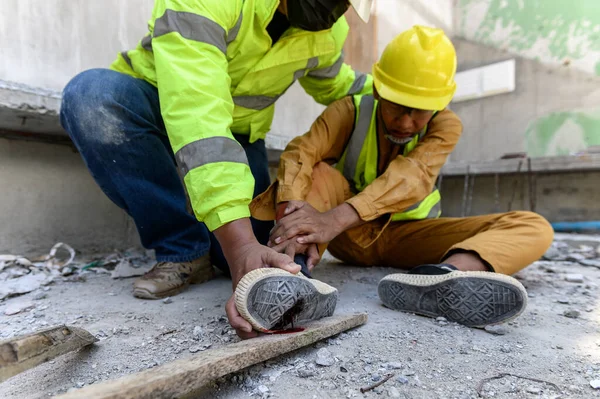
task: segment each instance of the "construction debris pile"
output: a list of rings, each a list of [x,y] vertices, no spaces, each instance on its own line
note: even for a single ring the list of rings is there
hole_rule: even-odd
[[[47,255],[32,258],[16,255],[0,255],[0,300],[10,297],[25,294],[45,287],[57,280],[72,282],[78,282],[85,281],[86,274],[110,274],[112,278],[124,278],[142,275],[152,267],[152,256],[151,251],[128,250],[123,253],[115,253],[95,259],[89,259],[85,258],[77,259],[76,252],[71,246],[63,243],[56,243]]]

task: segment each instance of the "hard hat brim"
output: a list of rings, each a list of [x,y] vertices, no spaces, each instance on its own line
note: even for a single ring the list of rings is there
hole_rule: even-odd
[[[453,98],[455,90],[448,94],[440,97],[427,97],[400,91],[382,83],[381,81],[374,79],[374,86],[380,96],[384,99],[393,103],[416,109],[432,111],[440,111],[446,108]]]
[[[373,0],[348,0],[356,12],[360,19],[367,23],[369,20],[371,12],[371,8]]]

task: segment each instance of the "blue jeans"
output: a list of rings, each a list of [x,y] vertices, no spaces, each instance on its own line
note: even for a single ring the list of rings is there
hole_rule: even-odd
[[[206,227],[187,211],[185,191],[176,169],[176,164],[161,114],[157,89],[147,82],[114,71],[103,69],[94,69],[83,72],[71,80],[64,90],[60,115],[61,124],[69,134],[96,182],[107,196],[133,218],[144,247],[155,251],[157,261],[183,262],[190,261],[210,253],[213,264],[228,274],[229,270],[217,239]],[[264,140],[249,143],[248,136],[233,134],[245,150],[251,171],[255,179],[254,197],[266,190],[270,183],[267,156]],[[272,223],[252,220],[254,232],[259,242],[266,244]]]

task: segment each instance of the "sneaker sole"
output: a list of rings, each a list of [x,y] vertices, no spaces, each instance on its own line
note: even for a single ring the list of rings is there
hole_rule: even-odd
[[[527,304],[527,292],[520,282],[509,276],[488,272],[452,272],[444,275],[427,275],[393,274],[386,277],[379,282],[378,291],[380,298],[386,307],[393,309],[414,313],[431,317],[438,317],[442,316],[449,320],[471,327],[478,327],[505,322],[515,318],[523,312]]]
[[[336,289],[317,280],[313,280],[278,269],[263,268],[252,271],[245,275],[239,282],[235,292],[235,304],[241,315],[258,331],[267,332],[284,329],[293,322],[299,324],[333,315],[337,303],[338,293]]]

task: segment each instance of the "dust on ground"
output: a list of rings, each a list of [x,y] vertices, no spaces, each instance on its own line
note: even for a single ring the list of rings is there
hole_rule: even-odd
[[[487,330],[467,328],[450,322],[393,311],[382,306],[377,294],[377,282],[394,269],[346,266],[328,257],[316,268],[313,276],[338,288],[340,295],[336,313],[368,312],[368,324],[324,341],[221,378],[205,388],[197,397],[234,398],[262,397],[279,398],[345,398],[349,397],[436,398],[600,398],[600,390],[593,389],[590,383],[600,379],[600,265],[596,265],[600,237],[561,236],[547,255],[549,259],[536,262],[516,276],[529,291],[529,305],[521,317],[501,327]],[[168,300],[151,301],[135,299],[131,294],[132,279],[112,279],[106,274],[88,270],[74,278],[59,279],[28,294],[8,298],[0,303],[0,340],[59,324],[66,324],[85,328],[100,339],[93,347],[63,356],[14,377],[0,385],[0,398],[41,398],[150,368],[206,350],[223,346],[239,340],[225,319],[224,305],[231,293],[231,281],[222,276],[205,284],[192,286],[186,292]],[[394,376],[380,386],[363,394],[358,391],[390,375]]]

